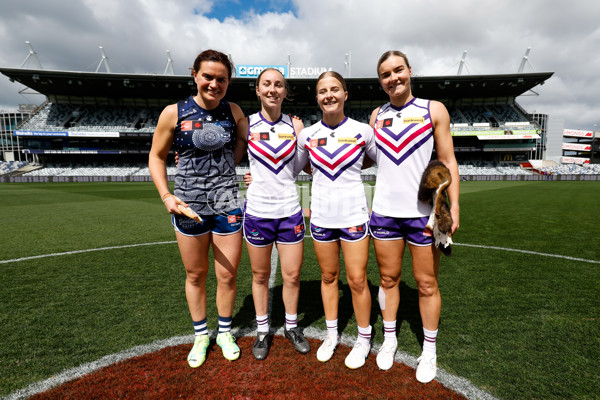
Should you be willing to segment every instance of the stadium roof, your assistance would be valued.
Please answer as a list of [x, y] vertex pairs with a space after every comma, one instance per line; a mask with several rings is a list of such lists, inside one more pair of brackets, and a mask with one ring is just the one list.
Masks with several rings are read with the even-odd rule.
[[[47, 70], [0, 68], [0, 72], [9, 78], [47, 96], [51, 102], [62, 103], [84, 103], [89, 104], [111, 102], [120, 102], [124, 99], [131, 99], [134, 103], [145, 104], [163, 104], [182, 99], [197, 91], [192, 76], [172, 75], [105, 73]], [[412, 76], [413, 94], [418, 97], [430, 99], [449, 100], [476, 98], [515, 98], [542, 84], [553, 75], [553, 72], [538, 72], [492, 75]], [[376, 77], [371, 78], [346, 78], [350, 99], [381, 102], [387, 101], [387, 96], [382, 90]], [[315, 105], [315, 78], [307, 79], [288, 79], [295, 102], [300, 105], [305, 104]], [[226, 97], [236, 102], [256, 101], [253, 78], [233, 78]]]

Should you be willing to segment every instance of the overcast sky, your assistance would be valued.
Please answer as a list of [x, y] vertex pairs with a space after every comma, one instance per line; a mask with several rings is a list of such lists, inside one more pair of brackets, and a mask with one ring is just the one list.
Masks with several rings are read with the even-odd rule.
[[[545, 84], [534, 89], [539, 95], [521, 96], [516, 100], [530, 112], [546, 113], [563, 121], [567, 129], [600, 129], [600, 2], [585, 0], [558, 1], [552, 0], [455, 0], [451, 1], [351, 0], [100, 0], [3, 0], [0, 4], [0, 66], [20, 69], [29, 54], [25, 41], [30, 41], [44, 69], [94, 72], [101, 61], [100, 45], [104, 47], [112, 72], [127, 73], [165, 73], [168, 49], [172, 57], [175, 75], [187, 75], [196, 55], [204, 49], [214, 48], [230, 54], [236, 64], [287, 64], [290, 53], [293, 67], [331, 67], [341, 73], [345, 72], [345, 53], [351, 53], [351, 77], [375, 77], [376, 60], [385, 50], [396, 49], [407, 53], [415, 74], [425, 76], [456, 75], [464, 50], [468, 52], [463, 74], [493, 74], [516, 73], [527, 48], [531, 48], [525, 72], [555, 72]], [[0, 110], [15, 109], [18, 104], [43, 102], [43, 96], [19, 93], [22, 87], [0, 74]], [[24, 67], [36, 68], [30, 58]]]

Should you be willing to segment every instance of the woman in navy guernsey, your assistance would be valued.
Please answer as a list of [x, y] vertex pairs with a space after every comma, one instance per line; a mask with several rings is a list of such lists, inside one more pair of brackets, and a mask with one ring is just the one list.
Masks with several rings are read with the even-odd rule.
[[441, 298], [438, 286], [438, 275], [440, 260], [440, 250], [433, 245], [432, 232], [425, 228], [432, 206], [419, 201], [417, 197], [420, 180], [431, 158], [434, 148], [437, 157], [450, 171], [453, 180], [447, 190], [451, 206], [451, 214], [453, 219], [452, 234], [459, 228], [459, 176], [450, 129], [450, 120], [448, 112], [442, 103], [413, 97], [411, 90], [411, 68], [406, 56], [398, 51], [388, 51], [380, 57], [377, 67], [378, 76], [382, 87], [389, 97], [389, 102], [374, 110], [369, 123], [375, 128], [377, 148], [377, 174], [370, 226], [381, 277], [379, 292], [379, 300], [384, 326], [384, 342], [378, 353], [377, 360], [378, 367], [385, 370], [392, 367], [397, 346], [396, 329], [396, 319], [400, 298], [398, 285], [400, 281], [403, 255], [407, 244], [412, 256], [414, 276], [418, 287], [419, 307], [423, 325], [424, 339], [422, 356], [418, 359], [416, 379], [425, 383], [434, 379], [436, 374], [436, 344], [441, 305]]
[[252, 181], [247, 190], [243, 228], [253, 275], [252, 290], [257, 322], [257, 337], [253, 346], [253, 356], [260, 361], [267, 357], [271, 340], [268, 310], [269, 296], [269, 280], [271, 273], [271, 252], [275, 242], [279, 254], [283, 284], [282, 295], [285, 311], [285, 335], [297, 351], [304, 354], [310, 352], [310, 346], [297, 323], [298, 302], [300, 290], [300, 271], [303, 260], [303, 243], [305, 232], [304, 216], [300, 204], [295, 180], [294, 161], [296, 153], [297, 135], [303, 128], [302, 121], [282, 113], [282, 104], [288, 93], [286, 80], [278, 69], [268, 68], [260, 73], [256, 81], [256, 94], [261, 104], [261, 110], [249, 116], [247, 137], [248, 153]]
[[346, 117], [344, 113], [344, 105], [348, 95], [344, 79], [337, 72], [327, 71], [319, 77], [316, 84], [317, 100], [323, 114], [322, 120], [301, 131], [298, 142], [297, 168], [301, 169], [309, 158], [313, 174], [311, 204], [311, 232], [318, 262], [321, 269], [321, 291], [327, 328], [327, 336], [317, 352], [318, 361], [325, 362], [331, 358], [339, 342], [338, 322], [340, 259], [340, 250], [343, 254], [348, 284], [351, 290], [353, 307], [358, 327], [358, 339], [345, 361], [346, 366], [353, 369], [363, 366], [370, 351], [371, 331], [370, 321], [371, 299], [367, 278], [367, 266], [369, 247], [368, 227], [369, 213], [361, 172], [366, 154], [373, 160], [376, 152], [373, 129], [368, 125]]
[[[195, 369], [205, 361], [208, 346], [206, 277], [209, 269], [208, 252], [212, 244], [217, 282], [216, 301], [219, 325], [217, 341], [226, 359], [235, 360], [240, 356], [240, 351], [230, 330], [236, 291], [236, 279], [242, 248], [241, 215], [235, 169], [235, 164], [241, 160], [245, 148], [244, 141], [247, 128], [247, 120], [239, 106], [223, 100], [231, 78], [233, 66], [227, 55], [213, 50], [205, 50], [197, 56], [192, 69], [192, 75], [197, 85], [197, 94], [177, 103], [167, 106], [160, 115], [154, 135], [149, 158], [149, 170], [167, 211], [171, 214], [179, 248], [186, 273], [185, 292], [195, 332], [194, 346], [188, 356], [188, 364]], [[174, 144], [179, 157], [173, 195], [169, 190], [166, 168], [167, 155]], [[182, 210], [191, 210], [201, 217], [195, 220], [183, 214]]]

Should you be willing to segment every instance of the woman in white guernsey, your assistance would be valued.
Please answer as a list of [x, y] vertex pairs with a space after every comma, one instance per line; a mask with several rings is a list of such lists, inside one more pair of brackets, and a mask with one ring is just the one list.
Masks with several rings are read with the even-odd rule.
[[318, 78], [316, 86], [318, 103], [323, 113], [323, 119], [300, 133], [298, 144], [298, 168], [302, 168], [310, 158], [313, 176], [311, 195], [311, 231], [316, 255], [321, 271], [321, 291], [327, 328], [327, 336], [317, 353], [318, 361], [325, 362], [331, 359], [339, 341], [339, 336], [337, 323], [339, 300], [340, 251], [343, 252], [348, 284], [351, 290], [353, 307], [358, 327], [358, 339], [345, 361], [347, 367], [354, 369], [363, 366], [370, 349], [371, 329], [370, 320], [371, 298], [366, 274], [369, 248], [368, 227], [369, 215], [365, 192], [361, 177], [361, 169], [366, 155], [375, 159], [375, 147], [372, 127], [349, 118], [344, 115], [344, 104], [348, 96], [345, 81], [337, 72], [327, 71]]
[[425, 226], [432, 207], [418, 200], [417, 195], [420, 180], [434, 149], [438, 160], [442, 161], [450, 171], [453, 183], [447, 189], [453, 218], [452, 233], [457, 231], [459, 224], [459, 176], [449, 124], [450, 120], [448, 112], [441, 102], [414, 98], [411, 91], [411, 68], [406, 56], [398, 51], [388, 51], [380, 57], [377, 67], [379, 80], [390, 101], [374, 110], [369, 123], [374, 127], [376, 136], [378, 170], [370, 226], [381, 277], [379, 299], [384, 325], [384, 342], [377, 356], [377, 363], [380, 369], [391, 369], [397, 348], [396, 329], [396, 319], [400, 298], [398, 285], [400, 281], [403, 255], [407, 243], [413, 259], [413, 272], [418, 287], [419, 305], [424, 334], [423, 352], [419, 360], [416, 376], [419, 381], [425, 383], [434, 379], [436, 374], [436, 344], [438, 324], [441, 311], [441, 298], [438, 286], [438, 274], [440, 259], [440, 250], [433, 245], [432, 234]]
[[276, 243], [280, 259], [283, 282], [282, 296], [285, 310], [285, 326], [284, 333], [298, 352], [305, 353], [310, 352], [310, 346], [297, 323], [297, 313], [300, 288], [300, 271], [303, 260], [303, 243], [305, 231], [304, 219], [295, 182], [294, 161], [296, 153], [297, 135], [303, 127], [301, 120], [282, 114], [282, 103], [288, 93], [286, 81], [278, 69], [268, 68], [261, 72], [256, 81], [256, 94], [261, 104], [261, 110], [248, 117], [247, 145], [252, 181], [247, 190], [243, 229], [253, 274], [252, 291], [255, 308], [257, 325], [257, 337], [253, 347], [253, 353], [256, 359], [262, 360], [267, 357], [271, 340], [268, 311], [269, 289], [269, 279], [271, 272], [271, 255], [273, 244]]

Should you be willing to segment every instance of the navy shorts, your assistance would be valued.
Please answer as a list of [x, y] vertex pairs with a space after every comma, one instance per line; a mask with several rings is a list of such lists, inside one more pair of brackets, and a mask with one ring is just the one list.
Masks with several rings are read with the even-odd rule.
[[172, 217], [172, 223], [176, 231], [186, 236], [200, 236], [210, 232], [220, 235], [228, 235], [238, 232], [242, 227], [242, 212], [240, 207], [231, 211], [219, 214], [205, 215], [201, 215], [202, 223], [199, 223], [186, 216], [173, 214]]
[[370, 220], [370, 233], [375, 239], [384, 240], [394, 240], [405, 239], [411, 244], [419, 246], [426, 246], [433, 244], [433, 234], [431, 230], [425, 227], [428, 221], [428, 217], [408, 218], [399, 218], [383, 216], [376, 213], [372, 212]]
[[266, 246], [272, 244], [273, 242], [285, 244], [293, 244], [301, 242], [304, 238], [305, 234], [305, 225], [303, 212], [299, 211], [298, 213], [288, 217], [273, 219], [257, 217], [245, 213], [243, 226], [245, 239], [250, 244], [257, 247]]
[[346, 228], [327, 228], [319, 227], [311, 223], [310, 224], [312, 239], [318, 242], [333, 242], [339, 240], [350, 242], [360, 241], [368, 235], [369, 228], [367, 223], [357, 226]]

